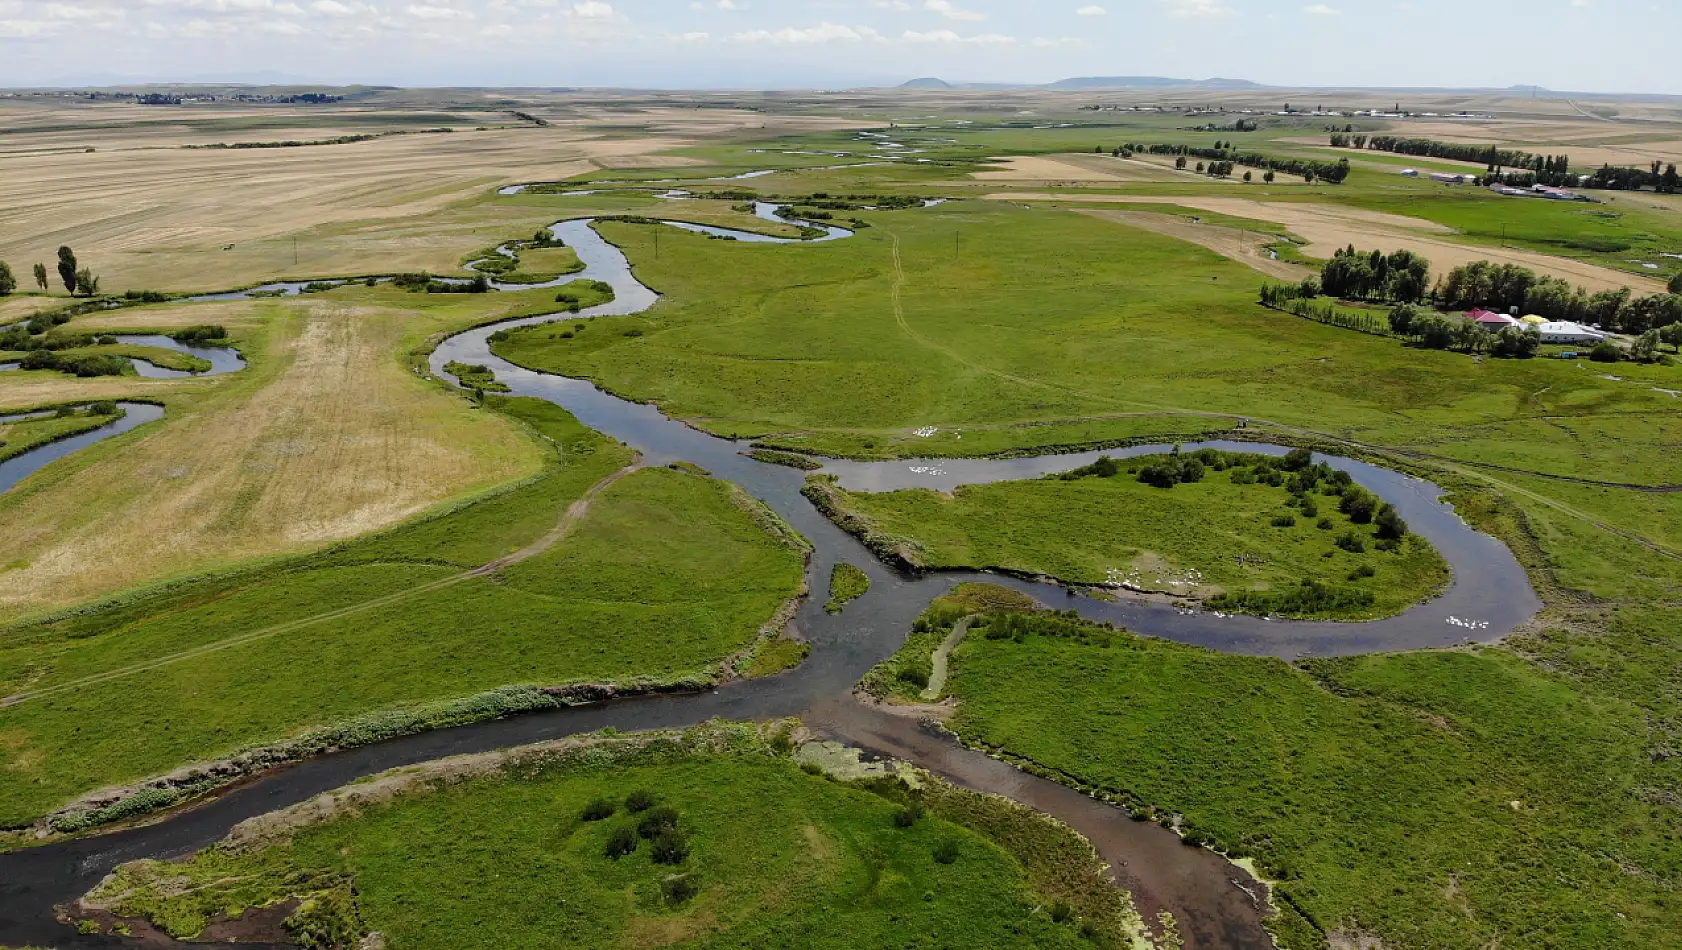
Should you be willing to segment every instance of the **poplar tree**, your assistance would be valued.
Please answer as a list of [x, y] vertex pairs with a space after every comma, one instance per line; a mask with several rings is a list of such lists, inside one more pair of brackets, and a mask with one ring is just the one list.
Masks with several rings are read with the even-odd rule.
[[78, 289], [77, 276], [78, 264], [74, 252], [67, 246], [61, 246], [58, 250], [58, 259], [57, 270], [64, 285], [70, 294], [75, 295]]

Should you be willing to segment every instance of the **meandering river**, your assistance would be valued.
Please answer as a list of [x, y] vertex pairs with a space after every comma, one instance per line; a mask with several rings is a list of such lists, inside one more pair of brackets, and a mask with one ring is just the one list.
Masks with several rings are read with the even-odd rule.
[[[1502, 544], [1469, 528], [1439, 497], [1434, 485], [1347, 458], [1326, 460], [1397, 507], [1416, 532], [1435, 545], [1454, 570], [1454, 583], [1441, 597], [1387, 620], [1358, 624], [1306, 623], [1214, 614], [1140, 602], [1096, 600], [1021, 579], [966, 572], [908, 576], [889, 567], [822, 515], [800, 493], [805, 473], [748, 459], [742, 443], [714, 437], [666, 417], [656, 407], [619, 400], [585, 381], [529, 371], [494, 356], [488, 338], [499, 329], [644, 311], [659, 297], [635, 277], [624, 254], [598, 234], [589, 219], [556, 223], [554, 234], [575, 250], [586, 268], [555, 283], [591, 278], [613, 285], [615, 300], [579, 313], [537, 316], [470, 330], [445, 340], [430, 357], [431, 372], [443, 378], [449, 362], [487, 365], [515, 395], [546, 399], [641, 452], [649, 464], [694, 463], [762, 500], [814, 544], [808, 581], [820, 593], [835, 563], [848, 562], [870, 574], [872, 589], [836, 617], [823, 612], [821, 595], [806, 599], [792, 624], [814, 647], [807, 663], [770, 679], [730, 683], [701, 694], [628, 700], [439, 730], [318, 758], [261, 777], [156, 824], [0, 856], [0, 944], [121, 945], [119, 938], [75, 936], [52, 919], [51, 908], [91, 888], [112, 867], [135, 858], [179, 856], [214, 843], [240, 820], [296, 803], [375, 772], [446, 756], [512, 746], [612, 727], [626, 731], [683, 727], [715, 717], [746, 719], [798, 715], [820, 734], [921, 766], [964, 786], [1008, 796], [1068, 823], [1092, 841], [1149, 920], [1161, 909], [1174, 913], [1187, 948], [1270, 948], [1254, 881], [1225, 859], [1072, 789], [1035, 777], [957, 743], [917, 720], [859, 704], [850, 694], [858, 679], [901, 646], [913, 620], [933, 598], [966, 580], [985, 580], [1024, 591], [1052, 605], [1149, 635], [1227, 652], [1288, 657], [1428, 648], [1500, 638], [1541, 607], [1520, 564]], [[1006, 460], [926, 460], [870, 463], [834, 461], [824, 467], [849, 488], [878, 491], [917, 486], [934, 488], [1031, 477], [1085, 465], [1099, 453]], [[826, 253], [818, 241], [801, 242], [670, 221], [675, 226], [747, 242], [805, 243], [812, 254]], [[1283, 447], [1213, 442], [1214, 447], [1280, 453]], [[1108, 451], [1113, 456], [1163, 451], [1167, 445]], [[759, 216], [778, 221], [775, 205], [761, 205]], [[850, 233], [831, 227], [823, 240], [840, 240]]]

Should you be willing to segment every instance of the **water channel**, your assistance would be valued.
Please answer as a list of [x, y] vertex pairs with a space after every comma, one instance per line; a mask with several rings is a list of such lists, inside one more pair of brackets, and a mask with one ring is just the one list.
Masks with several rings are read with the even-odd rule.
[[[1251, 950], [1273, 946], [1262, 922], [1265, 908], [1249, 875], [1211, 851], [1183, 845], [1176, 835], [1064, 786], [1041, 779], [967, 748], [917, 720], [857, 703], [850, 691], [866, 671], [899, 649], [914, 619], [932, 599], [961, 582], [980, 579], [1028, 592], [1047, 604], [1120, 624], [1138, 633], [1232, 653], [1292, 657], [1440, 647], [1503, 636], [1541, 607], [1522, 568], [1504, 545], [1469, 528], [1426, 482], [1352, 459], [1325, 459], [1397, 507], [1417, 533], [1436, 546], [1453, 569], [1454, 581], [1444, 595], [1387, 620], [1356, 624], [1291, 622], [1215, 614], [1134, 600], [1104, 601], [1018, 578], [964, 572], [906, 575], [885, 564], [816, 510], [800, 493], [805, 473], [748, 459], [745, 444], [705, 434], [646, 406], [608, 395], [587, 381], [533, 372], [494, 356], [488, 338], [499, 329], [646, 311], [659, 296], [635, 278], [624, 255], [584, 219], [559, 222], [553, 229], [587, 266], [557, 283], [588, 279], [610, 283], [616, 299], [579, 313], [528, 317], [467, 331], [445, 340], [430, 356], [431, 371], [442, 378], [450, 361], [488, 366], [515, 395], [546, 399], [569, 410], [578, 420], [639, 450], [648, 465], [690, 462], [762, 499], [815, 546], [808, 575], [812, 590], [792, 624], [814, 646], [810, 659], [795, 670], [767, 679], [729, 683], [703, 693], [619, 701], [434, 731], [314, 759], [264, 775], [153, 825], [0, 855], [0, 943], [117, 947], [119, 938], [75, 935], [52, 920], [51, 908], [86, 891], [115, 865], [142, 857], [175, 857], [212, 844], [245, 818], [282, 808], [379, 771], [447, 756], [513, 746], [613, 727], [625, 731], [683, 727], [712, 718], [749, 719], [798, 715], [820, 735], [915, 764], [966, 787], [1008, 796], [1062, 820], [1091, 840], [1149, 921], [1162, 909], [1174, 914], [1187, 949]], [[1029, 478], [1085, 465], [1099, 453], [1006, 460], [830, 461], [824, 468], [848, 488], [877, 491]], [[835, 617], [824, 612], [821, 595], [833, 565], [850, 562], [871, 576], [872, 590]], [[750, 242], [806, 243], [813, 254], [825, 253], [818, 240], [803, 242], [668, 221], [675, 226]], [[1282, 447], [1242, 443], [1209, 443], [1217, 448], [1282, 454]], [[1165, 451], [1167, 445], [1108, 451], [1113, 456]]]

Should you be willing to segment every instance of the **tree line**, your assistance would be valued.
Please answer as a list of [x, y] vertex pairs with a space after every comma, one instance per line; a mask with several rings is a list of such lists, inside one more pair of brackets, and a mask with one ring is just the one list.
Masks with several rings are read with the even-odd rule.
[[[71, 295], [92, 297], [98, 293], [99, 279], [90, 269], [80, 266], [72, 249], [65, 245], [58, 250], [57, 271], [66, 289]], [[0, 296], [6, 296], [16, 291], [18, 282], [8, 263], [0, 261]], [[33, 278], [40, 291], [45, 292], [50, 289], [49, 275], [45, 264], [37, 263], [33, 267]]]
[[1637, 296], [1628, 288], [1591, 293], [1560, 278], [1541, 275], [1515, 264], [1478, 261], [1453, 269], [1432, 287], [1429, 261], [1409, 250], [1400, 250], [1388, 255], [1378, 251], [1360, 252], [1352, 245], [1338, 251], [1324, 264], [1317, 280], [1311, 278], [1296, 287], [1298, 297], [1311, 298], [1324, 294], [1344, 299], [1412, 304], [1428, 301], [1440, 309], [1461, 311], [1481, 308], [1503, 313], [1514, 311], [1550, 320], [1596, 325], [1633, 336], [1682, 322], [1682, 273], [1672, 278], [1667, 292]]
[[1439, 306], [1452, 309], [1484, 308], [1506, 313], [1516, 307], [1521, 314], [1533, 314], [1549, 320], [1593, 324], [1622, 333], [1640, 334], [1682, 322], [1682, 276], [1672, 279], [1670, 292], [1636, 297], [1628, 287], [1590, 293], [1559, 278], [1540, 275], [1517, 265], [1478, 261], [1453, 269], [1438, 285], [1432, 295]]
[[1116, 155], [1139, 153], [1200, 158], [1216, 162], [1233, 164], [1275, 172], [1298, 175], [1310, 182], [1321, 180], [1335, 184], [1343, 183], [1351, 169], [1347, 159], [1330, 162], [1298, 158], [1287, 158], [1237, 150], [1232, 142], [1217, 141], [1213, 147], [1202, 147], [1179, 144], [1127, 144], [1115, 150]]
[[1489, 145], [1447, 142], [1429, 139], [1381, 135], [1365, 136], [1333, 132], [1329, 143], [1335, 147], [1369, 148], [1398, 154], [1479, 163], [1486, 167], [1486, 182], [1497, 181], [1517, 187], [1539, 184], [1550, 186], [1574, 186], [1611, 190], [1637, 190], [1650, 187], [1659, 193], [1682, 193], [1682, 178], [1675, 166], [1653, 161], [1648, 168], [1604, 166], [1592, 172], [1573, 174], [1568, 155], [1541, 155]]

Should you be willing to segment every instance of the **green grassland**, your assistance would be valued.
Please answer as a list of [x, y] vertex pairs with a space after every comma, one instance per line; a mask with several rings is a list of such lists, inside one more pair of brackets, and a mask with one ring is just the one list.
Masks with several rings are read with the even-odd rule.
[[[845, 783], [807, 772], [741, 727], [711, 726], [680, 736], [639, 736], [516, 754], [507, 765], [437, 783], [422, 782], [336, 818], [201, 852], [182, 864], [129, 864], [94, 896], [128, 918], [150, 918], [178, 937], [195, 937], [212, 917], [303, 897], [289, 921], [293, 936], [308, 933], [348, 946], [371, 930], [406, 948], [606, 947], [1117, 946], [1123, 900], [1101, 883], [1090, 848], [1069, 832], [1022, 815], [1009, 805], [937, 784], [916, 792], [894, 781]], [[619, 859], [606, 856], [606, 843], [660, 809], [671, 809], [688, 853], [674, 864], [656, 863], [650, 839]], [[929, 813], [904, 828], [895, 819], [913, 799]], [[628, 803], [635, 793], [652, 793], [654, 808], [632, 813]], [[1052, 857], [1070, 862], [1056, 872], [1045, 866]], [[692, 893], [673, 892], [678, 880], [694, 885]], [[945, 864], [935, 856], [945, 847], [955, 856]], [[402, 782], [401, 771], [373, 782]], [[1065, 908], [1054, 921], [1051, 896]], [[584, 817], [591, 804], [607, 815]]]
[[[1327, 118], [1268, 119], [1265, 128], [1253, 133], [1187, 131], [1191, 117], [1142, 115], [1094, 117], [1091, 113], [1063, 116], [1069, 128], [1034, 128], [1051, 120], [982, 120], [970, 125], [891, 130], [892, 140], [919, 150], [915, 156], [946, 164], [905, 164], [843, 171], [804, 171], [786, 166], [796, 157], [812, 163], [821, 159], [752, 152], [746, 147], [710, 147], [688, 151], [734, 170], [783, 167], [779, 174], [741, 183], [769, 191], [850, 190], [836, 181], [908, 184], [941, 183], [945, 192], [980, 194], [1013, 190], [1009, 183], [969, 181], [975, 163], [1002, 156], [1106, 153], [1122, 143], [1212, 145], [1217, 141], [1235, 141], [1242, 150], [1325, 161], [1349, 158], [1354, 167], [1345, 183], [1269, 187], [1258, 183], [1239, 192], [1227, 184], [1195, 181], [1091, 183], [1063, 189], [1071, 193], [1118, 193], [1163, 196], [1208, 194], [1237, 195], [1271, 201], [1331, 202], [1416, 217], [1455, 229], [1467, 244], [1504, 244], [1591, 262], [1635, 274], [1661, 277], [1682, 268], [1657, 255], [1682, 248], [1682, 220], [1619, 198], [1616, 192], [1593, 192], [1604, 203], [1592, 205], [1512, 199], [1473, 188], [1451, 188], [1398, 175], [1402, 167], [1459, 171], [1480, 169], [1379, 152], [1344, 150], [1285, 141], [1291, 138], [1324, 138]], [[793, 137], [756, 147], [799, 150], [820, 148], [850, 151], [854, 156], [835, 162], [894, 158], [848, 132]], [[1657, 274], [1631, 262], [1632, 257], [1661, 265]], [[1252, 229], [1265, 231], [1271, 226], [1257, 222]]]
[[1326, 945], [1311, 924], [1380, 937], [1387, 946], [1447, 948], [1502, 946], [1594, 947], [1662, 945], [1675, 917], [1676, 811], [1653, 797], [1676, 779], [1676, 768], [1650, 761], [1641, 711], [1629, 702], [1579, 688], [1504, 651], [1442, 652], [1311, 662], [1295, 668], [1278, 660], [1224, 656], [1042, 615], [1039, 619], [973, 629], [954, 653], [947, 693], [961, 701], [951, 726], [964, 738], [1090, 785], [1150, 816], [1174, 816], [1190, 838], [1257, 859], [1292, 909], [1279, 926], [1293, 948]]
[[143, 778], [186, 764], [382, 710], [417, 707], [515, 684], [706, 682], [800, 586], [804, 554], [763, 530], [754, 510], [723, 483], [669, 470], [642, 470], [605, 490], [570, 535], [545, 552], [482, 577], [462, 574], [535, 541], [558, 524], [569, 505], [632, 458], [627, 449], [578, 425], [567, 413], [546, 403], [498, 402], [555, 448], [549, 469], [540, 477], [447, 514], [312, 557], [193, 583], [11, 630], [0, 642], [0, 692], [42, 694], [0, 712], [8, 781], [0, 785], [0, 825], [26, 823], [95, 787]]
[[[981, 454], [1187, 436], [1230, 427], [1234, 418], [1248, 417], [1357, 442], [1413, 448], [1466, 461], [1525, 468], [1557, 455], [1557, 420], [1591, 421], [1618, 429], [1620, 439], [1581, 439], [1565, 475], [1589, 471], [1602, 480], [1671, 484], [1682, 481], [1673, 451], [1675, 398], [1654, 389], [1682, 389], [1682, 372], [1675, 366], [1617, 369], [1618, 381], [1577, 362], [1547, 359], [1475, 361], [1461, 354], [1423, 350], [1263, 309], [1253, 302], [1260, 275], [1195, 246], [1082, 215], [963, 201], [920, 211], [864, 214], [876, 226], [831, 244], [748, 248], [686, 235], [663, 234], [657, 260], [650, 228], [608, 223], [603, 231], [624, 247], [644, 278], [668, 296], [648, 314], [596, 321], [605, 331], [560, 338], [541, 328], [515, 332], [497, 346], [499, 354], [533, 368], [590, 378], [613, 392], [659, 403], [665, 411], [727, 436], [754, 436], [775, 447], [856, 457]], [[1458, 438], [1457, 428], [1501, 426], [1510, 434], [1498, 443]], [[896, 240], [905, 278], [894, 308]], [[931, 425], [941, 431], [927, 440], [913, 434]]]
[[[1087, 585], [1123, 584], [1134, 588], [1197, 597], [1246, 591], [1283, 592], [1309, 581], [1370, 596], [1369, 605], [1284, 613], [1366, 620], [1396, 613], [1432, 595], [1448, 582], [1448, 567], [1424, 540], [1410, 534], [1394, 552], [1377, 548], [1372, 524], [1357, 525], [1338, 509], [1338, 498], [1317, 492], [1303, 496], [1309, 505], [1300, 509], [1288, 489], [1263, 483], [1238, 484], [1252, 469], [1216, 467], [1202, 481], [1161, 489], [1143, 483], [1131, 473], [1162, 458], [1148, 456], [1124, 461], [1119, 476], [1066, 479], [1060, 477], [960, 487], [951, 495], [924, 489], [876, 494], [835, 490], [834, 495], [846, 514], [870, 524], [879, 534], [911, 541], [919, 550], [922, 566], [934, 568], [996, 568]], [[1336, 541], [1352, 534], [1363, 542], [1358, 553], [1340, 548]]]
[[121, 417], [121, 411], [111, 414], [103, 414], [82, 408], [72, 410], [67, 414], [0, 424], [0, 461], [15, 457], [40, 446], [99, 428]]

